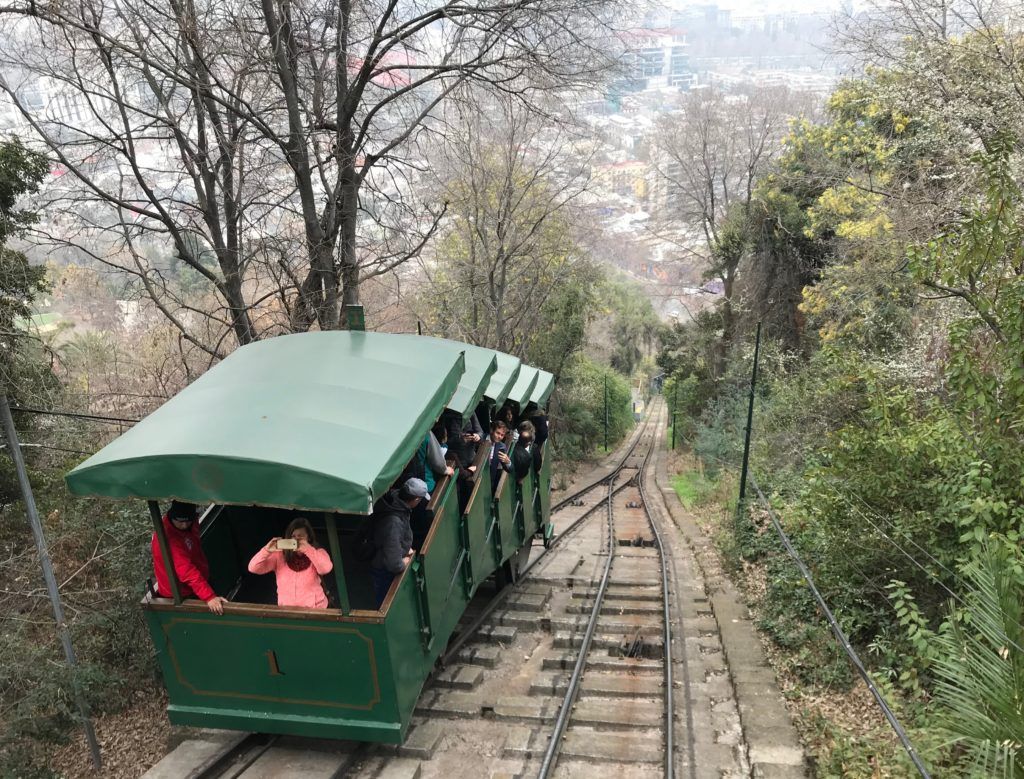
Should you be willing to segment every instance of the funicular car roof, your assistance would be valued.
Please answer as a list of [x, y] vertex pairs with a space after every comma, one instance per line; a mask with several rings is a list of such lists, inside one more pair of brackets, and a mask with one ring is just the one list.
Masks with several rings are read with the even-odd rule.
[[282, 336], [241, 347], [119, 438], [75, 468], [65, 478], [75, 494], [160, 499], [366, 513], [395, 480], [416, 451], [436, 418], [452, 399], [466, 366], [463, 353], [427, 337], [412, 345], [405, 339], [379, 333], [335, 331]]
[[447, 404], [447, 408], [463, 416], [473, 411], [481, 397], [487, 395], [492, 380], [498, 369], [498, 352], [485, 348], [446, 339], [408, 334], [397, 334], [389, 337], [398, 340], [405, 339], [412, 349], [426, 341], [450, 350], [454, 353], [465, 353], [465, 370], [451, 399]]
[[537, 368], [537, 381], [530, 397], [530, 401], [536, 404], [541, 408], [545, 408], [550, 397], [554, 389], [554, 377], [551, 373]]
[[533, 391], [537, 384], [538, 378], [538, 369], [532, 367], [524, 364], [521, 369], [516, 381], [509, 394], [508, 398], [523, 407], [530, 401]]
[[497, 370], [491, 378], [489, 385], [484, 394], [496, 404], [500, 406], [509, 396], [517, 380], [523, 366], [520, 359], [502, 352], [495, 352], [497, 363]]

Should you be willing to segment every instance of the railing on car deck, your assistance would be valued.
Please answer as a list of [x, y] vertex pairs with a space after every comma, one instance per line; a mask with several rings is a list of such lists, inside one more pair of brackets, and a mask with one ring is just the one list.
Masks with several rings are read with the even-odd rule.
[[475, 468], [473, 486], [462, 517], [463, 537], [468, 553], [465, 566], [465, 577], [468, 595], [472, 594], [476, 588], [494, 569], [493, 555], [488, 554], [490, 540], [497, 517], [491, 506], [490, 452], [492, 445], [490, 441], [484, 440], [480, 445], [473, 464]]

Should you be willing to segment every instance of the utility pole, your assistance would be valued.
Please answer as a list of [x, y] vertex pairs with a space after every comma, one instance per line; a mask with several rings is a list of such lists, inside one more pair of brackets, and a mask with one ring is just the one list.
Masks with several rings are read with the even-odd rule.
[[606, 454], [609, 446], [608, 436], [609, 432], [608, 383], [607, 373], [604, 378], [604, 447]]
[[94, 766], [97, 770], [101, 768], [101, 755], [87, 704], [83, 696], [76, 677], [77, 662], [65, 618], [57, 584], [47, 546], [15, 428], [6, 393], [0, 390], [0, 418], [12, 457], [41, 564], [46, 585], [53, 610], [58, 634], [71, 675], [74, 697], [78, 707]]
[[740, 517], [744, 505], [748, 468], [755, 394], [762, 324], [759, 320], [757, 327], [749, 396], [747, 422], [745, 432], [745, 439], [740, 481], [739, 501], [737, 510]]
[[676, 445], [676, 431], [678, 379], [674, 381], [673, 392], [672, 415], [672, 426], [671, 449], [675, 451]]

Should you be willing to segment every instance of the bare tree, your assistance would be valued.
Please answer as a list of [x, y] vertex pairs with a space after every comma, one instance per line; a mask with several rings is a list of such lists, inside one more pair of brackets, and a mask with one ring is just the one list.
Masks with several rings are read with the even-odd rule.
[[1012, 31], [1021, 24], [1021, 4], [1010, 0], [869, 0], [854, 12], [836, 17], [833, 30], [836, 52], [860, 66], [887, 67], [898, 61], [910, 46], [925, 50], [946, 45], [951, 37], [1003, 27]]
[[728, 94], [714, 89], [695, 90], [687, 96], [680, 110], [664, 117], [658, 122], [651, 139], [652, 166], [665, 185], [668, 220], [682, 224], [701, 236], [703, 245], [698, 257], [707, 264], [707, 275], [720, 281], [723, 288], [722, 316], [723, 324], [723, 348], [731, 340], [734, 324], [733, 297], [738, 268], [744, 252], [743, 223], [747, 220], [755, 185], [781, 150], [781, 139], [791, 118], [805, 109], [809, 101], [783, 88], [762, 88]]
[[[3, 6], [6, 41], [0, 54], [0, 86], [17, 108], [26, 129], [46, 146], [66, 173], [50, 189], [50, 241], [71, 240], [85, 251], [132, 274], [183, 335], [214, 356], [222, 354], [224, 336], [248, 343], [268, 327], [332, 329], [341, 326], [343, 305], [358, 303], [360, 281], [390, 270], [420, 251], [441, 216], [409, 199], [425, 164], [413, 150], [422, 136], [445, 131], [436, 111], [453, 91], [468, 83], [530, 103], [537, 95], [590, 82], [610, 61], [605, 38], [609, 0], [501, 0], [497, 2], [353, 0], [172, 0], [167, 6], [134, 0], [88, 0], [72, 5], [31, 1]], [[199, 276], [221, 305], [209, 312], [185, 298], [167, 276], [174, 258]], [[222, 324], [221, 344], [194, 336], [189, 319], [208, 315]], [[256, 320], [258, 307], [272, 300], [283, 317], [262, 325]]]
[[440, 184], [448, 203], [448, 212], [432, 262], [427, 262], [429, 321], [440, 333], [522, 356], [543, 325], [539, 313], [550, 296], [588, 261], [575, 239], [579, 217], [572, 204], [587, 188], [586, 163], [571, 129], [509, 98], [482, 104], [476, 100], [460, 104], [448, 119], [461, 130], [445, 140]]

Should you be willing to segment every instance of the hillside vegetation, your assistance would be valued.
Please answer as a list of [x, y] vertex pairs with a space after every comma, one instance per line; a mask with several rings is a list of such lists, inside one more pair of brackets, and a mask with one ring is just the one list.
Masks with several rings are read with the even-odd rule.
[[[825, 120], [793, 122], [772, 168], [757, 178], [750, 204], [723, 219], [724, 246], [741, 254], [735, 297], [677, 330], [658, 360], [670, 375], [665, 394], [677, 398], [681, 429], [710, 474], [735, 467], [741, 458], [755, 324], [764, 328], [753, 428], [752, 472], [774, 505], [831, 608], [911, 727], [912, 735], [937, 775], [1024, 776], [1024, 722], [1018, 702], [1024, 690], [1024, 629], [1021, 625], [1024, 567], [1020, 541], [1024, 526], [1024, 136], [1024, 61], [1020, 34], [980, 20], [972, 33], [949, 37], [944, 30], [902, 38], [861, 78], [844, 82], [829, 97]], [[747, 513], [723, 540], [737, 560], [764, 572], [761, 620], [795, 677], [808, 684], [849, 686], [852, 676], [793, 565], [759, 509]], [[856, 747], [842, 735], [818, 755], [819, 775], [910, 775], [914, 771], [893, 745]]]

